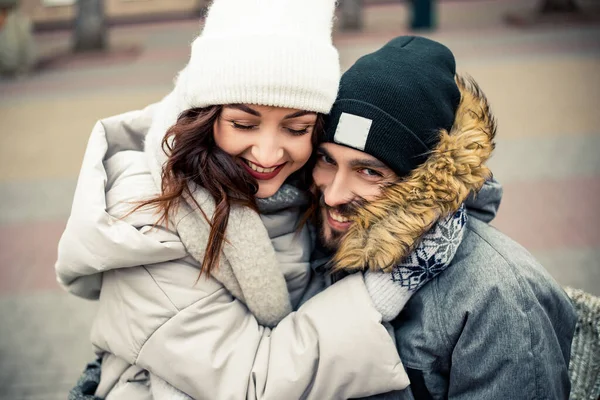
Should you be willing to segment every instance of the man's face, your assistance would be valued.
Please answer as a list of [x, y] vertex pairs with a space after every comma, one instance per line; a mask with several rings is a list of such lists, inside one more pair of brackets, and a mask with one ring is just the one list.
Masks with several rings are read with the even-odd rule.
[[353, 205], [357, 201], [372, 201], [380, 195], [383, 187], [398, 180], [398, 176], [382, 162], [372, 156], [360, 151], [344, 146], [331, 143], [325, 143], [320, 145], [317, 151], [318, 157], [317, 163], [313, 171], [313, 178], [321, 199], [319, 212], [321, 227], [321, 238], [324, 245], [331, 250], [336, 250], [344, 234], [349, 228], [352, 222], [347, 218], [352, 214]]

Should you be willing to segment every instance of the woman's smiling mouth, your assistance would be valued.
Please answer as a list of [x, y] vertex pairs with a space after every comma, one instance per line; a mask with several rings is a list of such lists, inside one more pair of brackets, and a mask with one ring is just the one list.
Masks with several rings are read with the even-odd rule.
[[242, 158], [243, 162], [243, 165], [246, 169], [255, 179], [260, 180], [268, 180], [273, 178], [278, 175], [278, 174], [286, 163], [283, 163], [275, 166], [269, 167], [265, 167]]

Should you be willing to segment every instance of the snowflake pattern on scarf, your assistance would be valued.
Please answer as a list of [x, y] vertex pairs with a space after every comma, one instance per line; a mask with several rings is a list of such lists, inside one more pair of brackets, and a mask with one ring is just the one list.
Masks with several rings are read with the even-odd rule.
[[435, 226], [428, 232], [424, 236], [413, 252], [392, 270], [392, 280], [411, 291], [415, 291], [427, 282], [447, 268], [454, 256], [462, 240], [467, 219], [467, 214], [464, 205], [461, 205], [457, 212], [437, 222]]

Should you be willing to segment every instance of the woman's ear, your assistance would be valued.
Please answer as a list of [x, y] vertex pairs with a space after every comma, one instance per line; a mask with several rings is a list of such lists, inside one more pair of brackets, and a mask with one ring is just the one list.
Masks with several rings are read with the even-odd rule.
[[215, 119], [213, 125], [213, 136], [217, 134], [217, 132], [219, 132], [220, 121], [221, 119], [219, 114]]

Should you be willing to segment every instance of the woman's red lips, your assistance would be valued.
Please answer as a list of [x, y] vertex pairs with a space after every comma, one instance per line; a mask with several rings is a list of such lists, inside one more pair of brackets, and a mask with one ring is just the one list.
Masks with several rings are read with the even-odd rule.
[[[262, 172], [256, 171], [249, 166], [246, 160], [244, 160], [243, 165], [246, 169], [255, 179], [260, 180], [269, 180], [277, 176], [285, 164], [285, 163], [278, 165], [273, 171], [269, 172]], [[258, 164], [253, 162], [253, 164], [261, 168], [266, 168]]]

